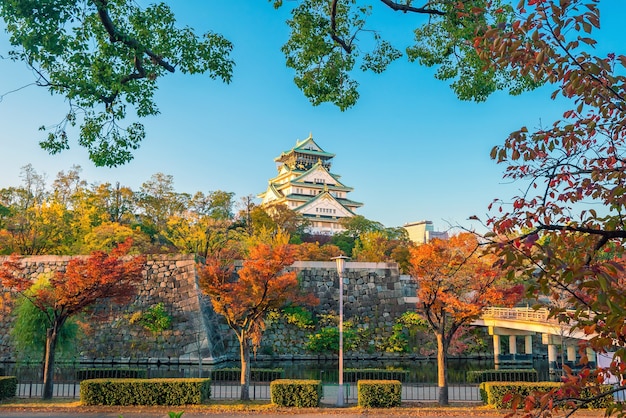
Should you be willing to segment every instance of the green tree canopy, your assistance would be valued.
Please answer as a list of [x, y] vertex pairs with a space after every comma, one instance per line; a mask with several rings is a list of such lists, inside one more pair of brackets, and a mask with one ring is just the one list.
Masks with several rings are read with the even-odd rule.
[[[98, 166], [118, 166], [129, 161], [145, 136], [144, 126], [138, 119], [159, 114], [155, 93], [164, 76], [175, 71], [190, 74], [204, 74], [227, 83], [231, 81], [234, 63], [231, 57], [233, 46], [224, 36], [210, 31], [198, 36], [192, 28], [179, 24], [167, 2], [159, 2], [144, 7], [132, 0], [8, 0], [0, 2], [0, 17], [4, 22], [11, 46], [7, 56], [28, 65], [35, 77], [34, 83], [67, 100], [68, 110], [63, 119], [51, 126], [49, 121], [40, 129], [48, 134], [39, 144], [52, 155], [70, 147], [69, 127], [78, 126], [77, 144], [87, 149], [90, 159]], [[410, 61], [436, 68], [436, 78], [451, 81], [451, 86], [460, 99], [481, 101], [497, 89], [505, 89], [515, 94], [544, 82], [526, 74], [514, 74], [500, 67], [487, 67], [475, 48], [474, 39], [493, 26], [508, 27], [514, 19], [514, 10], [505, 0], [474, 0], [459, 2], [437, 0], [421, 3], [405, 0], [303, 0], [296, 3], [270, 0], [277, 7], [289, 8], [292, 17], [285, 22], [291, 34], [282, 48], [286, 65], [294, 70], [294, 82], [314, 106], [329, 101], [344, 110], [354, 105], [359, 97], [358, 70], [382, 73], [394, 61], [404, 56]], [[415, 29], [406, 33], [408, 42], [400, 46], [385, 33], [379, 17], [396, 10], [398, 20], [414, 19]]]
[[233, 45], [222, 36], [209, 31], [200, 37], [189, 27], [178, 28], [174, 14], [166, 3], [159, 3], [142, 8], [132, 0], [54, 0], [42, 2], [35, 0], [8, 0], [0, 2], [0, 15], [10, 36], [11, 49], [9, 53], [11, 59], [24, 62], [32, 69], [38, 85], [66, 98], [70, 104], [65, 118], [50, 129], [41, 127], [48, 132], [47, 138], [39, 143], [43, 148], [53, 154], [69, 148], [67, 128], [78, 124], [80, 128], [78, 143], [87, 149], [91, 160], [98, 166], [116, 166], [128, 162], [146, 135], [140, 122], [126, 123], [128, 108], [132, 108], [137, 117], [156, 115], [159, 111], [153, 97], [161, 77], [177, 70], [188, 74], [204, 73], [229, 83], [234, 62], [229, 57]]

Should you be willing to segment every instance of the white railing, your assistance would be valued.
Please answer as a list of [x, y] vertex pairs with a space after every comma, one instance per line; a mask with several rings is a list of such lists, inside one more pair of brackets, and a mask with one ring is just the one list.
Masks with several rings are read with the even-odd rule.
[[507, 308], [490, 307], [483, 309], [481, 318], [506, 319], [545, 322], [553, 322], [553, 320], [548, 318], [549, 313], [548, 309], [542, 308], [536, 310], [532, 308]]

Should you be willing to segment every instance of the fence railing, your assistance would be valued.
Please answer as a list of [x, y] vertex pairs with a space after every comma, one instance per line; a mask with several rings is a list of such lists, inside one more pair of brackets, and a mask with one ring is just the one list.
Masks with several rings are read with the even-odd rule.
[[489, 307], [484, 309], [483, 309], [481, 317], [486, 318], [511, 319], [544, 322], [548, 321], [549, 312], [548, 309], [543, 308], [539, 309], [527, 308], [509, 308]]
[[[79, 399], [79, 381], [86, 378], [143, 377], [151, 378], [174, 377], [206, 377], [211, 379], [211, 398], [221, 400], [240, 398], [240, 377], [238, 369], [200, 369], [193, 365], [170, 367], [153, 367], [133, 365], [129, 367], [94, 367], [90, 365], [74, 363], [70, 364], [58, 364], [55, 371], [53, 397]], [[353, 369], [344, 371], [345, 402], [357, 402], [357, 381], [361, 379], [372, 379], [377, 380], [396, 379], [402, 382], [402, 401], [415, 401], [434, 402], [438, 400], [439, 392], [435, 377], [422, 373], [417, 370], [383, 370]], [[313, 370], [302, 368], [291, 368], [286, 370], [278, 369], [253, 369], [249, 391], [251, 399], [262, 400], [270, 400], [270, 381], [281, 378], [321, 379], [324, 391], [322, 403], [336, 403], [338, 386], [337, 370]], [[34, 398], [42, 396], [42, 368], [40, 364], [0, 363], [0, 374], [16, 376], [18, 381], [17, 396], [23, 398]], [[467, 377], [469, 372], [461, 370], [449, 370], [449, 401], [481, 401], [477, 381]]]

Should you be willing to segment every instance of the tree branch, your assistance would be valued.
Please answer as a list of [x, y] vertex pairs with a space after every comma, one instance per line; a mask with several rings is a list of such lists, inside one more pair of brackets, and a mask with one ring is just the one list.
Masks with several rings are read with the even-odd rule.
[[[352, 45], [352, 41], [354, 37], [348, 42], [337, 34], [337, 23], [336, 21], [338, 4], [340, 0], [332, 0], [330, 7], [330, 22], [331, 26], [330, 35], [333, 40], [339, 44], [344, 51], [348, 54], [352, 53], [353, 48]], [[385, 5], [395, 11], [400, 11], [405, 13], [409, 12], [422, 14], [445, 16], [446, 12], [436, 9], [425, 7], [414, 7], [409, 4], [398, 3], [391, 0], [381, 0]], [[105, 0], [100, 0], [101, 2]]]
[[104, 27], [109, 35], [109, 38], [112, 43], [119, 42], [136, 51], [140, 56], [144, 53], [150, 57], [155, 63], [170, 72], [175, 72], [175, 68], [160, 57], [148, 48], [138, 42], [137, 40], [119, 32], [112, 21], [107, 9], [108, 0], [93, 0], [93, 1], [97, 8], [99, 17]]
[[395, 11], [400, 11], [404, 13], [410, 12], [415, 13], [436, 15], [443, 16], [447, 13], [442, 11], [425, 7], [414, 7], [409, 4], [398, 3], [390, 0], [382, 0], [380, 1], [390, 8]]
[[[120, 42], [135, 51], [134, 56], [134, 66], [136, 71], [121, 78], [120, 84], [124, 85], [133, 80], [144, 79], [147, 75], [143, 65], [143, 55], [145, 54], [151, 59], [153, 63], [161, 67], [170, 72], [175, 72], [175, 68], [161, 57], [135, 39], [125, 34], [120, 32], [113, 22], [108, 12], [107, 6], [109, 0], [92, 0], [97, 9], [100, 20], [103, 26], [109, 35], [109, 39], [111, 43]], [[109, 106], [112, 104], [119, 94], [118, 90], [107, 96], [101, 96], [101, 99]]]
[[337, 5], [339, 0], [333, 0], [331, 4], [331, 11], [330, 15], [331, 25], [331, 32], [330, 34], [332, 39], [339, 44], [349, 55], [352, 51], [352, 46], [345, 42], [342, 38], [337, 35], [336, 30], [336, 23]]

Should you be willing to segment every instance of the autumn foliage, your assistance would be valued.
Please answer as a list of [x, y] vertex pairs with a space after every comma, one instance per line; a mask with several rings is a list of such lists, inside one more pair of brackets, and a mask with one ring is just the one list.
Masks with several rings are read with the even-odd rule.
[[[598, 352], [615, 352], [612, 366], [607, 370], [596, 372], [587, 369], [577, 374], [569, 373], [564, 378], [566, 385], [560, 390], [542, 398], [538, 405], [546, 412], [557, 406], [576, 408], [590, 403], [580, 396], [585, 385], [602, 382], [607, 373], [623, 375], [626, 356], [626, 335], [625, 318], [626, 294], [623, 290], [626, 194], [626, 168], [624, 156], [626, 152], [626, 55], [606, 48], [602, 43], [612, 37], [601, 38], [601, 8], [612, 3], [596, 0], [572, 1], [532, 0], [519, 2], [516, 12], [517, 17], [510, 25], [489, 27], [477, 36], [474, 44], [487, 65], [507, 71], [513, 75], [529, 76], [553, 87], [552, 99], [561, 98], [567, 106], [560, 117], [534, 128], [523, 126], [511, 133], [504, 143], [492, 149], [492, 158], [506, 167], [505, 178], [523, 183], [521, 193], [512, 199], [495, 200], [492, 205], [493, 214], [487, 223], [493, 228], [494, 251], [509, 271], [508, 276], [527, 280], [529, 296], [546, 300], [552, 314], [566, 326], [586, 332], [590, 338], [589, 345]], [[614, 403], [606, 411], [624, 411], [624, 403]], [[579, 361], [584, 364], [589, 360], [584, 354]], [[581, 353], [585, 352], [585, 343], [581, 342]]]
[[132, 244], [129, 240], [117, 246], [110, 254], [98, 250], [87, 257], [72, 258], [68, 263], [64, 271], [57, 271], [49, 280], [47, 285], [33, 288], [34, 281], [24, 273], [21, 258], [14, 256], [4, 262], [0, 270], [0, 283], [10, 294], [26, 298], [46, 315], [48, 328], [45, 354], [44, 375], [44, 398], [50, 398], [52, 394], [52, 381], [56, 343], [59, 331], [68, 318], [86, 310], [98, 302], [108, 301], [112, 303], [127, 303], [135, 293], [135, 285], [142, 277], [144, 257], [125, 257]]
[[435, 335], [437, 340], [439, 404], [448, 404], [447, 357], [452, 341], [460, 330], [478, 317], [484, 307], [498, 305], [511, 305], [519, 298], [522, 288], [501, 284], [502, 272], [496, 266], [496, 259], [492, 256], [483, 253], [475, 235], [470, 233], [460, 233], [447, 240], [435, 239], [430, 242], [411, 249], [411, 273], [417, 282], [417, 312], [423, 316], [428, 326]]
[[199, 269], [200, 273], [199, 281], [203, 292], [210, 296], [215, 311], [224, 317], [227, 323], [237, 336], [240, 346], [242, 376], [241, 380], [242, 388], [241, 398], [246, 401], [249, 397], [248, 388], [250, 377], [249, 361], [250, 350], [259, 346], [265, 325], [264, 320], [267, 313], [293, 305], [313, 305], [319, 302], [312, 294], [303, 294], [295, 271], [288, 272], [284, 270], [293, 263], [296, 247], [285, 242], [279, 243], [258, 243], [251, 247], [241, 269], [235, 272], [234, 260], [207, 257], [206, 264]]

